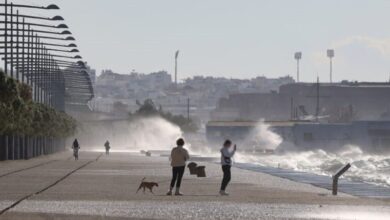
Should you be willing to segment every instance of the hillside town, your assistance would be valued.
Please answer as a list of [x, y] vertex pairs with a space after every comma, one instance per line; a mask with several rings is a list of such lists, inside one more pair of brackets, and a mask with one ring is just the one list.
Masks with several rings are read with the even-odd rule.
[[166, 71], [160, 71], [147, 74], [132, 72], [129, 74], [122, 74], [116, 73], [111, 70], [104, 70], [97, 77], [95, 71], [91, 70], [90, 72], [93, 79], [95, 92], [95, 99], [91, 101], [90, 106], [93, 111], [97, 112], [119, 114], [119, 115], [136, 111], [139, 107], [137, 103], [140, 103], [147, 99], [153, 100], [156, 104], [172, 114], [190, 116], [199, 122], [207, 122], [210, 118], [211, 112], [216, 109], [218, 101], [222, 98], [227, 98], [232, 94], [266, 93], [277, 92], [280, 86], [286, 84], [293, 83], [294, 79], [290, 76], [286, 76], [278, 78], [268, 78], [261, 76], [251, 79], [232, 79], [220, 77], [200, 76], [196, 76], [185, 79], [176, 85], [173, 81], [171, 75]]

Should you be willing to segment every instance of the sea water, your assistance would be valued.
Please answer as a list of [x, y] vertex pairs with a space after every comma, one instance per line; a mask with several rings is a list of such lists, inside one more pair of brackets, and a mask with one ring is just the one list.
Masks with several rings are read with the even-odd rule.
[[330, 152], [323, 149], [303, 150], [284, 143], [281, 137], [272, 131], [269, 126], [261, 121], [251, 134], [247, 138], [254, 140], [258, 143], [259, 148], [275, 150], [273, 154], [264, 155], [253, 153], [238, 153], [236, 157], [236, 161], [241, 162], [258, 164], [263, 166], [267, 166], [306, 172], [322, 175], [332, 176], [343, 166], [350, 163], [352, 167], [343, 176], [354, 181], [361, 181], [376, 184], [383, 186], [390, 187], [390, 154], [377, 154], [364, 152], [361, 147], [352, 145], [340, 146], [339, 150], [335, 152]]
[[[358, 146], [349, 145], [341, 146], [339, 151], [335, 152], [330, 152], [320, 149], [307, 150], [303, 151], [293, 147], [283, 144], [283, 139], [277, 134], [273, 132], [267, 124], [260, 122], [257, 127], [248, 135], [247, 140], [251, 143], [255, 143], [256, 148], [273, 150], [274, 154], [261, 154], [250, 151], [251, 146], [246, 146], [239, 145], [237, 153], [234, 159], [236, 162], [256, 164], [269, 167], [277, 167], [296, 171], [300, 171], [322, 175], [332, 176], [337, 170], [349, 162], [352, 166], [343, 176], [354, 181], [362, 181], [388, 187], [390, 187], [390, 155], [382, 154], [374, 154], [365, 152]], [[131, 122], [124, 122], [118, 125], [110, 126], [105, 127], [104, 131], [100, 129], [98, 133], [94, 139], [98, 140], [101, 135], [105, 137], [97, 142], [102, 144], [97, 148], [103, 150], [103, 144], [108, 136], [113, 147], [112, 150], [127, 150], [131, 151], [148, 150], [161, 150], [169, 152], [175, 145], [175, 140], [184, 134], [179, 127], [159, 117], [141, 119]], [[207, 157], [220, 157], [219, 149], [223, 146], [210, 147], [206, 144], [199, 144], [188, 139], [186, 145], [192, 155], [199, 155]], [[91, 136], [89, 133], [86, 137], [91, 140]]]
[[264, 166], [275, 167], [318, 174], [323, 175], [331, 176], [336, 173], [338, 169], [347, 164], [350, 163], [351, 167], [344, 175], [345, 178], [355, 181], [361, 181], [375, 184], [383, 186], [390, 187], [390, 155], [376, 155], [364, 153], [358, 146], [346, 145], [338, 152], [332, 153], [320, 149], [307, 151], [284, 151], [280, 153], [277, 152], [271, 155], [255, 155], [248, 153], [237, 153], [235, 160], [238, 162], [258, 164]]

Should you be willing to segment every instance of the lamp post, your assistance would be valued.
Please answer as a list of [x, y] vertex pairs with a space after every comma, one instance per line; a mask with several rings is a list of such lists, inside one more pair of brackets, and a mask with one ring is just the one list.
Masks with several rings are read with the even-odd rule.
[[[16, 68], [18, 80], [20, 71], [24, 82], [25, 70], [30, 73], [27, 81], [34, 89], [34, 100], [46, 104], [50, 103], [49, 98], [52, 92], [51, 88], [53, 88], [51, 80], [50, 81], [52, 72], [46, 68], [47, 59], [49, 50], [52, 51], [72, 53], [80, 52], [73, 47], [77, 46], [74, 44], [65, 45], [53, 44], [54, 43], [47, 44], [37, 41], [38, 37], [40, 40], [41, 38], [55, 40], [72, 41], [76, 40], [73, 37], [69, 36], [62, 38], [46, 36], [38, 36], [36, 33], [44, 33], [54, 35], [68, 35], [72, 33], [69, 31], [55, 32], [38, 30], [34, 31], [35, 35], [35, 41], [29, 40], [33, 37], [31, 32], [33, 32], [29, 23], [27, 36], [25, 32], [25, 18], [23, 18], [24, 23], [16, 22], [17, 28], [16, 54], [14, 56], [14, 48], [11, 48], [11, 55], [9, 58], [8, 54], [4, 54], [7, 59], [10, 58], [10, 62], [6, 61], [6, 66], [10, 63], [12, 72], [15, 66]], [[57, 49], [51, 48], [43, 48], [43, 45], [47, 45], [57, 47], [69, 47], [74, 49], [68, 50]], [[76, 59], [81, 59], [81, 56], [71, 56], [54, 55], [51, 57], [56, 57]], [[28, 50], [27, 63], [27, 69], [24, 65], [26, 59], [23, 52], [21, 58], [20, 55], [20, 49], [23, 51], [26, 49]], [[19, 25], [23, 23], [22, 35], [19, 34]], [[68, 27], [65, 25], [58, 26], [49, 26], [52, 28], [63, 28]], [[30, 63], [30, 56], [35, 58]], [[19, 42], [21, 36], [23, 39], [23, 43]], [[24, 38], [28, 38], [28, 43], [25, 42]], [[34, 50], [34, 54], [30, 54], [30, 48], [32, 52]], [[17, 20], [20, 16], [17, 12]], [[14, 58], [16, 58], [16, 67], [15, 65]], [[20, 60], [24, 64], [20, 65]], [[1, 31], [6, 29], [0, 29]]]
[[[13, 63], [13, 37], [14, 39], [13, 34], [13, 4], [11, 1], [10, 12], [11, 12], [10, 17], [11, 33], [11, 37], [10, 35], [11, 39], [10, 45], [11, 51], [11, 63]], [[10, 72], [12, 79], [13, 77], [13, 69], [11, 66], [10, 70], [11, 74]]]
[[[14, 4], [14, 7], [21, 8], [39, 9], [50, 10], [58, 10], [60, 9], [57, 5], [53, 4], [47, 5], [49, 6], [38, 6], [26, 5], [18, 4]], [[0, 3], [0, 7], [4, 7], [3, 6], [7, 7], [7, 0], [5, 1], [5, 5], [4, 3]]]
[[5, 49], [4, 47], [5, 54], [4, 65], [5, 73], [8, 74], [7, 59], [8, 49], [7, 51], [8, 45], [8, 2], [9, 1], [5, 0], [4, 11], [5, 16], [4, 23], [4, 39]]
[[175, 56], [175, 86], [177, 87], [178, 70], [178, 63], [179, 51], [180, 50], [176, 51]]
[[[85, 64], [81, 61], [82, 57], [78, 55], [65, 55], [61, 53], [75, 54], [79, 52], [75, 43], [65, 44], [58, 44], [51, 41], [47, 42], [43, 41], [44, 39], [63, 41], [75, 41], [73, 37], [64, 35], [69, 35], [73, 34], [69, 30], [57, 31], [45, 30], [48, 29], [68, 29], [68, 26], [64, 24], [52, 25], [48, 24], [32, 23], [26, 19], [36, 20], [59, 21], [65, 20], [61, 16], [47, 17], [32, 16], [19, 13], [19, 9], [14, 15], [14, 9], [23, 8], [50, 10], [60, 8], [55, 5], [50, 5], [43, 7], [8, 3], [9, 1], [5, 0], [5, 3], [1, 3], [0, 7], [4, 7], [3, 13], [0, 13], [0, 17], [6, 18], [0, 20], [0, 24], [4, 24], [4, 28], [0, 30], [5, 32], [0, 37], [4, 37], [4, 41], [0, 41], [0, 55], [4, 55], [3, 59], [6, 72], [13, 74], [16, 70], [16, 78], [19, 79], [21, 73], [22, 82], [26, 81], [34, 90], [34, 100], [50, 106], [57, 106], [58, 109], [65, 110], [65, 96], [71, 96], [71, 100], [78, 100], [80, 104], [89, 101], [93, 96], [93, 88], [88, 74], [85, 70]], [[37, 27], [46, 29], [38, 31]], [[55, 55], [51, 52], [60, 52]]]
[[[14, 7], [15, 8], [21, 8], [40, 9], [51, 10], [60, 8], [56, 5], [52, 4], [45, 7], [33, 6], [29, 5], [13, 4], [11, 1], [10, 5], [7, 0], [5, 0], [5, 3], [0, 3], [0, 7], [4, 7], [4, 13], [0, 13], [0, 16], [4, 16], [4, 21], [0, 22], [4, 24], [4, 42], [5, 46], [4, 50], [5, 52], [4, 67], [6, 73], [8, 74], [8, 65], [7, 67], [8, 59], [8, 42], [10, 43], [11, 49], [11, 54], [12, 54], [14, 53], [13, 48], [13, 42], [14, 38], [13, 33], [14, 32], [13, 25], [14, 20], [13, 17], [17, 16], [17, 20], [20, 17], [27, 18], [31, 18], [47, 20], [63, 20], [63, 18], [59, 16], [56, 16], [52, 18], [45, 18], [33, 16], [19, 15], [20, 14], [15, 15], [13, 12]], [[8, 17], [10, 17], [11, 35], [11, 42], [9, 42], [8, 38]], [[13, 71], [12, 67], [10, 71], [11, 73], [11, 77], [13, 77]], [[10, 6], [10, 13], [8, 13], [8, 9]]]
[[[43, 21], [60, 21], [65, 20], [60, 16], [46, 17], [27, 15], [20, 12], [20, 8], [51, 10], [60, 9], [55, 5], [50, 5], [43, 7], [29, 5], [15, 4], [8, 0], [4, 0], [0, 5], [5, 9], [0, 10], [0, 23], [2, 27], [0, 29], [0, 55], [3, 56], [5, 72], [15, 79], [29, 84], [34, 91], [34, 101], [53, 107], [61, 111], [65, 111], [65, 97], [69, 95], [69, 100], [78, 102], [76, 104], [86, 104], [93, 96], [93, 91], [91, 82], [88, 74], [83, 72], [84, 66], [81, 60], [81, 56], [74, 54], [79, 52], [76, 44], [57, 44], [52, 40], [67, 41], [74, 41], [70, 31], [66, 30], [62, 30], [52, 31], [47, 29], [68, 29], [68, 25], [62, 24], [56, 25], [33, 23], [28, 20]], [[47, 144], [48, 137], [33, 138], [22, 135], [12, 135], [12, 144], [8, 145], [8, 136], [7, 138], [6, 155], [13, 155], [11, 158], [17, 159], [22, 157], [16, 155], [24, 155], [23, 158], [29, 158], [37, 155], [41, 152], [53, 152], [53, 146], [52, 142]], [[19, 146], [19, 139], [23, 139], [22, 146]], [[30, 143], [32, 144], [32, 148], [27, 148]], [[44, 42], [47, 38], [50, 42]], [[18, 141], [15, 148], [15, 140]]]
[[328, 49], [327, 52], [327, 56], [330, 60], [330, 83], [333, 83], [333, 64], [332, 60], [333, 60], [335, 54], [333, 49]]
[[296, 52], [294, 55], [295, 60], [296, 58], [297, 64], [297, 82], [301, 81], [300, 80], [300, 61], [302, 57], [302, 52]]

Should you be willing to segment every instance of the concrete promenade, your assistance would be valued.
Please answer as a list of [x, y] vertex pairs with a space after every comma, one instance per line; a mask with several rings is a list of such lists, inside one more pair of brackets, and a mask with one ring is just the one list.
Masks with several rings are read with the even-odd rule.
[[[206, 166], [207, 178], [198, 178], [189, 175], [188, 168], [185, 173], [182, 189], [184, 197], [165, 196], [170, 178], [170, 168], [166, 157], [146, 157], [136, 153], [113, 153], [109, 156], [94, 152], [80, 152], [80, 161], [75, 161], [70, 157], [72, 152], [66, 152], [45, 157], [38, 158], [27, 161], [14, 161], [0, 162], [0, 219], [30, 219], [34, 220], [61, 219], [390, 219], [390, 200], [363, 199], [343, 194], [333, 198], [330, 191], [305, 184], [295, 182], [261, 173], [232, 168], [233, 179], [228, 191], [232, 194], [228, 197], [217, 196], [222, 174], [219, 165], [203, 162], [197, 163]], [[159, 182], [160, 187], [155, 189], [155, 195], [148, 193], [135, 193], [141, 180], [145, 177], [150, 181]]]

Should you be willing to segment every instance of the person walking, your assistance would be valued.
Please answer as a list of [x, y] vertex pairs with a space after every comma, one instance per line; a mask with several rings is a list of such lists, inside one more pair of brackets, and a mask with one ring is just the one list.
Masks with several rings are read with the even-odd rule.
[[111, 149], [109, 141], [107, 140], [104, 145], [105, 146], [106, 154], [107, 155], [109, 155], [110, 147]]
[[168, 191], [167, 195], [172, 195], [172, 191], [176, 184], [176, 188], [175, 195], [180, 196], [184, 195], [180, 192], [181, 183], [183, 175], [185, 170], [186, 162], [190, 158], [189, 155], [188, 151], [183, 147], [185, 145], [185, 141], [181, 138], [176, 141], [176, 143], [177, 147], [173, 148], [171, 152], [171, 157], [170, 157], [172, 169], [172, 178], [169, 191]]
[[228, 196], [229, 195], [226, 191], [226, 189], [231, 179], [231, 174], [232, 158], [234, 155], [237, 149], [237, 147], [235, 144], [233, 150], [231, 150], [232, 143], [230, 140], [226, 140], [223, 145], [223, 146], [221, 150], [221, 162], [223, 174], [223, 179], [221, 185], [220, 191], [220, 195], [224, 196]]
[[74, 158], [75, 156], [75, 160], [78, 160], [78, 154], [80, 147], [77, 139], [75, 139], [72, 146], [73, 152]]

